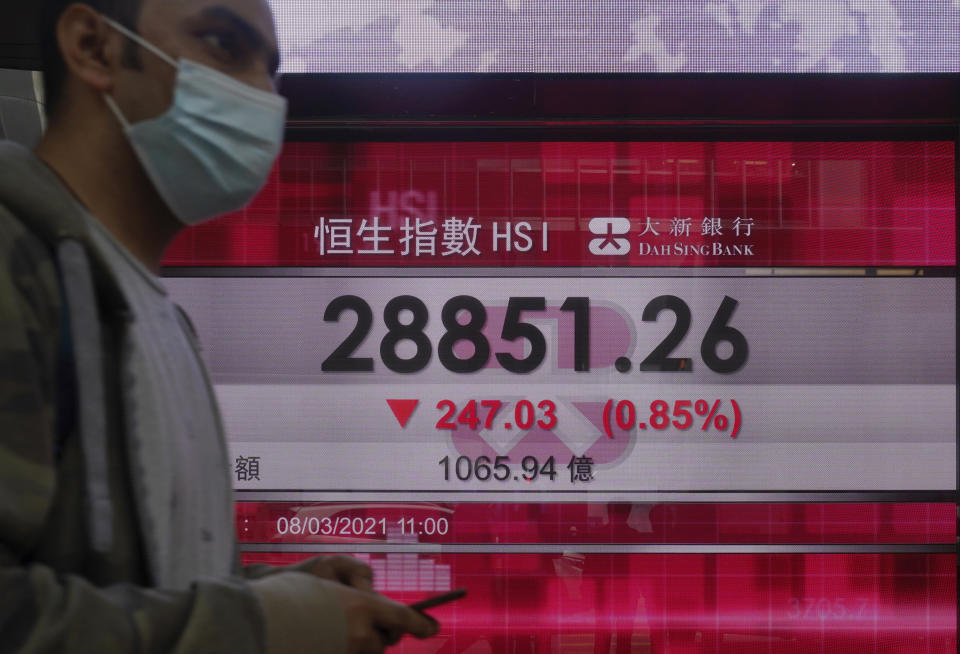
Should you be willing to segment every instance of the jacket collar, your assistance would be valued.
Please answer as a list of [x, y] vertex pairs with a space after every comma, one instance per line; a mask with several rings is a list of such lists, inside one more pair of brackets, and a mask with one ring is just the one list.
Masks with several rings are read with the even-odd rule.
[[14, 215], [46, 242], [54, 242], [63, 238], [72, 238], [89, 245], [87, 231], [82, 214], [83, 209], [58, 176], [30, 150], [10, 141], [0, 141], [0, 201]]
[[0, 204], [19, 220], [54, 251], [58, 243], [64, 240], [74, 240], [83, 245], [91, 264], [94, 280], [101, 305], [122, 312], [128, 307], [117, 282], [106, 263], [93, 245], [84, 216], [84, 209], [56, 173], [28, 149], [10, 141], [0, 141]]

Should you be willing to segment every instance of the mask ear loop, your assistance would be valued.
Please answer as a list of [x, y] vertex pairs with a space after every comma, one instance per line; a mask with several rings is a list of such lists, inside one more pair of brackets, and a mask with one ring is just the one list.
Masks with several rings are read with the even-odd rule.
[[[178, 62], [161, 50], [156, 46], [120, 23], [106, 15], [102, 14], [99, 16], [112, 28], [158, 57], [175, 68], [179, 68]], [[126, 120], [112, 96], [108, 94], [104, 94], [104, 99], [108, 106], [121, 124], [125, 131], [129, 131], [131, 124]]]
[[120, 123], [124, 130], [125, 131], [129, 131], [131, 127], [130, 123], [126, 120], [112, 96], [104, 92], [103, 97], [106, 103]]
[[147, 50], [175, 68], [179, 68], [178, 62], [169, 55], [125, 26], [113, 19], [101, 13], [101, 17], [109, 26]]

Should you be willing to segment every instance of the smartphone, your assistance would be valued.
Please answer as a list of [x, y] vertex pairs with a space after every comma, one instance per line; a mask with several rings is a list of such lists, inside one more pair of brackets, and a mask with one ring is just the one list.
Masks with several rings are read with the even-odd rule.
[[420, 612], [454, 601], [458, 600], [466, 596], [467, 592], [466, 588], [461, 588], [449, 592], [433, 596], [409, 605], [413, 609]]

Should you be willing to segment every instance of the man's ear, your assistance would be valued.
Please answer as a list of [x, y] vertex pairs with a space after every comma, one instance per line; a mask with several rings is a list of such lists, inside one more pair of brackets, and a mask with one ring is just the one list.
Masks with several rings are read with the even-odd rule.
[[122, 37], [110, 28], [94, 9], [85, 4], [75, 3], [68, 6], [59, 19], [56, 30], [58, 42], [69, 76], [99, 95], [113, 91], [114, 79], [122, 52]]

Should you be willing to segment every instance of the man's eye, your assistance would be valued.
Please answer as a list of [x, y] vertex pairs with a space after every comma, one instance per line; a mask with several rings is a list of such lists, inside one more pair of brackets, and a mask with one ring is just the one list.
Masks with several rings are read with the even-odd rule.
[[225, 54], [232, 56], [236, 56], [239, 51], [239, 45], [238, 41], [234, 36], [227, 33], [219, 32], [209, 32], [201, 35], [201, 39], [206, 43], [215, 49], [220, 51]]

